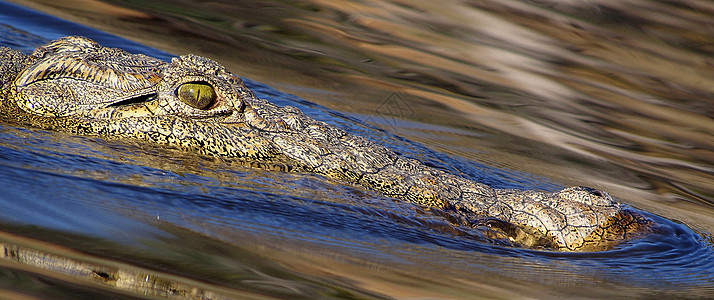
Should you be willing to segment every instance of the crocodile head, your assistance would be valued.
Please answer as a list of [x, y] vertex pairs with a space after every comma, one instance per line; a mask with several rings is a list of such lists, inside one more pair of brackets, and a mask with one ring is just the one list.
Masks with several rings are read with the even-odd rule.
[[30, 125], [77, 133], [136, 138], [206, 154], [257, 159], [274, 159], [281, 154], [265, 140], [267, 131], [299, 131], [299, 112], [293, 108], [281, 108], [256, 97], [245, 85], [243, 81], [216, 62], [207, 58], [193, 55], [179, 56], [168, 63], [140, 54], [131, 54], [119, 49], [103, 47], [91, 40], [81, 37], [65, 37], [38, 48], [31, 55], [32, 63], [18, 74], [6, 100], [14, 101], [17, 111], [3, 114]]

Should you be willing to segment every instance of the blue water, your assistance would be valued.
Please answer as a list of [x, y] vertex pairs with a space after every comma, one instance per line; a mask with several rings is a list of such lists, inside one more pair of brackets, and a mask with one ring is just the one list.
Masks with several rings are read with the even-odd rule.
[[[701, 235], [684, 225], [654, 216], [663, 232], [627, 243], [614, 250], [597, 253], [560, 253], [519, 249], [484, 239], [477, 229], [454, 227], [442, 217], [407, 203], [402, 203], [354, 186], [338, 183], [310, 174], [290, 174], [243, 168], [219, 159], [205, 158], [142, 144], [91, 137], [83, 137], [0, 124], [0, 224], [58, 231], [106, 240], [147, 251], [173, 234], [166, 226], [182, 228], [231, 244], [259, 244], [267, 240], [296, 245], [343, 255], [395, 269], [420, 267], [451, 269], [458, 274], [474, 276], [494, 275], [553, 288], [555, 295], [578, 294], [577, 286], [601, 291], [601, 296], [612, 296], [608, 290], [634, 290], [635, 295], [713, 296], [714, 291], [714, 250], [707, 234]], [[561, 188], [559, 184], [531, 174], [502, 169], [442, 154], [362, 122], [358, 116], [339, 113], [246, 78], [247, 85], [259, 96], [280, 105], [293, 105], [310, 116], [385, 145], [400, 153], [497, 188], [538, 189], [552, 191]], [[0, 1], [0, 46], [8, 46], [29, 53], [35, 47], [60, 36], [82, 34], [105, 45], [169, 60], [172, 55], [127, 40]]]

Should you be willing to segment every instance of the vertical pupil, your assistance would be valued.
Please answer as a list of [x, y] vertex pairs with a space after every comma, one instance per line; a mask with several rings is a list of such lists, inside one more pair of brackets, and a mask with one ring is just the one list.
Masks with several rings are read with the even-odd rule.
[[183, 83], [179, 88], [177, 94], [181, 101], [189, 105], [194, 108], [203, 110], [208, 109], [215, 103], [217, 96], [212, 86], [206, 83], [201, 82]]

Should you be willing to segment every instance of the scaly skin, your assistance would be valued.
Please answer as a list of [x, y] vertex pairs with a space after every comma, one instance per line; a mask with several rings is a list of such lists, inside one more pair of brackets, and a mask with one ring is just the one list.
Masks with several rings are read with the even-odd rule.
[[421, 205], [455, 212], [465, 217], [472, 226], [485, 225], [492, 228], [493, 237], [504, 238], [527, 247], [548, 247], [564, 251], [602, 250], [608, 249], [632, 236], [648, 232], [652, 222], [636, 211], [623, 207], [604, 192], [584, 187], [568, 188], [555, 193], [494, 189], [484, 184], [468, 180], [425, 165], [416, 160], [400, 156], [387, 148], [308, 117], [293, 107], [279, 107], [255, 96], [240, 79], [212, 60], [194, 55], [181, 56], [168, 63], [142, 55], [130, 54], [118, 49], [105, 48], [83, 37], [65, 37], [38, 48], [31, 55], [26, 56], [8, 48], [0, 48], [0, 77], [0, 116], [7, 121], [42, 128], [82, 134], [142, 140], [207, 155], [235, 158], [251, 165], [288, 171], [312, 172], [343, 181], [359, 184], [392, 197], [406, 200]]

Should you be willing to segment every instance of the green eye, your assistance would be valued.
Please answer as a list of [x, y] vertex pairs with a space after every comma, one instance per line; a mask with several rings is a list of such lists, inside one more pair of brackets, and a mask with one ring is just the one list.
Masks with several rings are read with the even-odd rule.
[[202, 110], [206, 110], [211, 108], [217, 100], [217, 96], [212, 86], [204, 82], [191, 82], [180, 85], [177, 91], [177, 95], [180, 100], [194, 108]]

